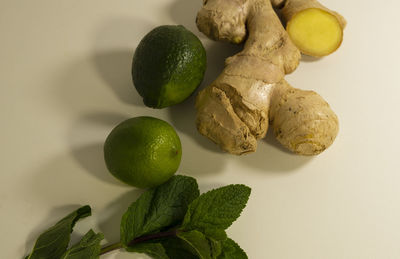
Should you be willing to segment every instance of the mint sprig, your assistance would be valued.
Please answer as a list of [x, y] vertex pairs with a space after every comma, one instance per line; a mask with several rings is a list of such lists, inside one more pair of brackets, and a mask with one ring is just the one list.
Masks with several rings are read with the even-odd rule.
[[197, 183], [195, 179], [190, 177], [178, 175], [169, 180], [165, 183], [153, 189], [147, 191], [140, 196], [128, 209], [122, 217], [121, 226], [121, 239], [122, 243], [125, 247], [129, 247], [131, 242], [136, 238], [145, 235], [158, 232], [166, 228], [179, 224], [184, 216], [190, 203], [199, 196], [199, 191]]
[[155, 188], [147, 190], [136, 201], [131, 204], [121, 219], [121, 239], [119, 243], [109, 245], [101, 248], [100, 243], [104, 236], [91, 230], [76, 244], [69, 247], [70, 235], [76, 222], [80, 219], [91, 215], [91, 210], [89, 206], [84, 206], [73, 212], [58, 222], [52, 227], [40, 235], [31, 253], [25, 258], [30, 259], [97, 259], [101, 255], [117, 249], [123, 249], [128, 252], [144, 253], [156, 259], [226, 259], [230, 258], [241, 259], [247, 258], [246, 253], [232, 240], [227, 237], [225, 230], [239, 217], [247, 202], [250, 194], [250, 188], [244, 185], [230, 185], [210, 191], [200, 196], [196, 179], [186, 176], [174, 176], [167, 182]]
[[31, 253], [26, 259], [37, 259], [52, 258], [56, 259], [61, 257], [66, 251], [70, 240], [70, 236], [74, 226], [77, 221], [83, 218], [87, 217], [91, 215], [91, 208], [87, 205], [82, 207], [71, 213], [59, 221], [53, 226], [39, 236]]
[[159, 243], [137, 243], [135, 246], [127, 248], [127, 251], [130, 252], [144, 253], [150, 256], [155, 259], [169, 259], [169, 258], [163, 245]]
[[179, 239], [180, 238], [184, 241], [191, 246], [193, 253], [199, 257], [197, 258], [204, 259], [211, 259], [212, 257], [211, 247], [209, 242], [207, 238], [204, 234], [199, 231], [195, 230], [191, 230], [193, 231], [185, 232], [180, 232], [178, 235]]
[[103, 238], [104, 238], [103, 234], [100, 233], [96, 234], [93, 230], [89, 230], [89, 232], [83, 236], [83, 237], [80, 242], [74, 245], [64, 253], [64, 255], [60, 258], [65, 259], [77, 259], [81, 258], [94, 259], [100, 258], [99, 257], [101, 251], [101, 247], [100, 243]]
[[246, 205], [250, 194], [250, 188], [244, 185], [231, 185], [223, 187], [208, 192], [202, 195], [191, 203], [184, 219], [181, 229], [185, 231], [197, 230], [217, 240], [225, 240], [227, 237], [225, 231], [240, 215], [240, 214]]
[[234, 258], [237, 259], [247, 259], [247, 255], [246, 254], [240, 247], [236, 242], [229, 238], [228, 239], [222, 242], [222, 252], [218, 258], [219, 259], [230, 259]]

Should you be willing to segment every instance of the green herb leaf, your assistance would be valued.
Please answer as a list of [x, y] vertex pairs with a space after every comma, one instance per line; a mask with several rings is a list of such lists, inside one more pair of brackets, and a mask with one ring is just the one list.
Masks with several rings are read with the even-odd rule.
[[207, 237], [212, 238], [219, 241], [228, 239], [227, 238], [227, 235], [225, 231], [226, 230], [210, 227], [206, 227], [208, 228], [202, 229], [206, 235]]
[[178, 175], [173, 177], [165, 183], [153, 189], [147, 191], [140, 196], [137, 201], [131, 204], [127, 211], [123, 216], [121, 222], [121, 241], [125, 247], [128, 247], [130, 242], [136, 238], [146, 234], [155, 233], [165, 228], [179, 224], [183, 219], [189, 204], [199, 196], [199, 192], [197, 183], [195, 179], [190, 177]]
[[163, 246], [159, 243], [139, 243], [125, 249], [129, 252], [145, 253], [155, 259], [169, 259], [169, 258]]
[[212, 259], [213, 258], [218, 258], [218, 257], [222, 252], [222, 242], [224, 241], [219, 241], [212, 238], [209, 238], [208, 237], [211, 248]]
[[65, 259], [98, 259], [101, 251], [101, 247], [100, 243], [103, 238], [104, 238], [103, 234], [99, 233], [96, 234], [93, 230], [89, 230], [89, 232], [82, 238], [80, 242], [76, 244], [66, 251], [64, 255], [60, 258]]
[[233, 259], [231, 258], [240, 259], [248, 259], [248, 258], [245, 252], [241, 249], [239, 245], [231, 239], [228, 238], [228, 239], [222, 242], [222, 251], [221, 255], [218, 256], [218, 259]]
[[83, 206], [62, 219], [53, 226], [39, 236], [31, 253], [26, 259], [59, 259], [65, 252], [68, 246], [70, 239], [70, 235], [76, 222], [80, 219], [91, 215], [91, 210], [90, 206]]
[[197, 230], [203, 233], [208, 237], [218, 240], [225, 240], [226, 238], [225, 230], [239, 217], [247, 202], [251, 191], [251, 189], [244, 185], [230, 185], [207, 192], [203, 194], [191, 203], [185, 216], [181, 229], [185, 231]]
[[177, 236], [183, 240], [192, 247], [197, 255], [200, 259], [212, 259], [212, 253], [209, 241], [204, 234], [196, 230], [192, 230], [194, 231], [184, 232], [179, 232]]
[[172, 259], [198, 259], [198, 255], [197, 257], [195, 251], [191, 246], [181, 239], [172, 237], [173, 238], [168, 238], [161, 241], [161, 243], [166, 251], [167, 255]]

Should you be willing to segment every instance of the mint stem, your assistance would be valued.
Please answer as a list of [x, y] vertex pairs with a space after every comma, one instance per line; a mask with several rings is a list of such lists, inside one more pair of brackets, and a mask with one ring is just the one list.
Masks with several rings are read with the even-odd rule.
[[135, 244], [151, 240], [167, 237], [174, 236], [176, 236], [177, 232], [177, 229], [173, 229], [171, 230], [157, 233], [143, 236], [136, 238], [130, 242], [129, 242], [128, 246], [132, 246]]
[[[168, 231], [142, 236], [134, 239], [130, 242], [129, 242], [128, 246], [132, 246], [138, 243], [157, 239], [167, 237], [176, 236], [177, 234], [177, 229], [173, 229]], [[101, 250], [100, 255], [122, 248], [122, 243], [116, 243], [103, 247]]]
[[123, 248], [121, 243], [116, 243], [114, 244], [113, 244], [106, 246], [102, 248], [101, 249], [100, 255], [102, 255], [109, 252], [119, 249]]

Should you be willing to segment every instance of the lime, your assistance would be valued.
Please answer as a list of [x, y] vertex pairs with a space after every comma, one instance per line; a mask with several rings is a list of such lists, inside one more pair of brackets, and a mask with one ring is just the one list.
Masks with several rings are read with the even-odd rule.
[[165, 121], [151, 117], [135, 117], [122, 122], [113, 129], [106, 139], [104, 146], [104, 157], [108, 170], [118, 179], [130, 185], [142, 188], [153, 187], [161, 184], [169, 179], [177, 170], [180, 164], [182, 152], [180, 139], [172, 126]]
[[138, 92], [143, 98], [145, 105], [154, 108], [162, 108], [180, 103], [190, 96], [200, 84], [202, 82], [206, 68], [206, 52], [200, 40], [191, 32], [182, 26], [165, 25], [157, 27], [148, 33], [140, 42], [134, 54], [132, 66], [132, 76], [134, 85]]

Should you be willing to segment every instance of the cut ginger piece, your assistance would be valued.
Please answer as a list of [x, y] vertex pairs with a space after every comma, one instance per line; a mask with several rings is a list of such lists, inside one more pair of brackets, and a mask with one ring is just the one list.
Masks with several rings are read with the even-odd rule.
[[325, 7], [317, 0], [271, 0], [274, 7], [279, 10], [283, 21], [286, 23], [286, 30], [294, 44], [298, 47], [300, 51], [304, 54], [316, 57], [326, 56], [338, 49], [341, 44], [343, 37], [343, 31], [346, 25], [346, 20], [338, 13]]
[[296, 13], [287, 24], [286, 29], [291, 38], [294, 43], [300, 50], [304, 54], [316, 57], [319, 57], [327, 55], [335, 51], [341, 44], [343, 37], [342, 27], [337, 18], [332, 14], [324, 10], [316, 8], [309, 8]]

